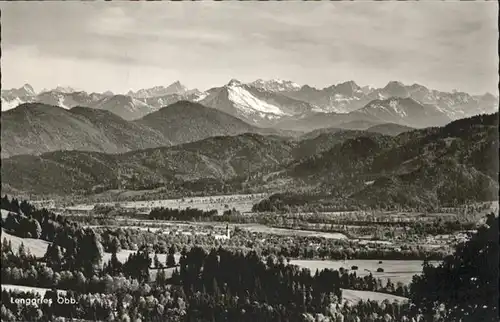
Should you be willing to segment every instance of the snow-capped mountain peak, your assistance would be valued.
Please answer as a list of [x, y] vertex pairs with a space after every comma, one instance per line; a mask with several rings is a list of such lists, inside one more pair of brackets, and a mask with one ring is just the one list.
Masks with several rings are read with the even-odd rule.
[[35, 90], [33, 88], [30, 84], [26, 83], [22, 87], [18, 88], [14, 88], [7, 90], [2, 90], [2, 96], [18, 97], [27, 96], [35, 96], [36, 94]]
[[334, 86], [336, 92], [345, 96], [354, 96], [356, 92], [360, 92], [361, 94], [361, 87], [351, 80], [346, 82], [340, 83]]
[[[215, 108], [240, 118], [252, 124], [260, 126], [269, 126], [281, 118], [292, 116], [311, 111], [313, 107], [309, 103], [292, 98], [285, 95], [276, 88], [266, 90], [263, 86], [270, 84], [283, 86], [291, 84], [293, 82], [275, 80], [269, 81], [258, 80], [252, 83], [246, 84], [236, 79], [231, 79], [227, 84], [221, 87], [210, 89], [200, 96], [199, 102], [204, 105], [210, 107]], [[298, 88], [298, 85], [292, 85]]]
[[188, 88], [182, 84], [178, 81], [177, 81], [173, 83], [166, 88], [167, 92], [167, 94], [183, 94], [187, 92], [188, 92]]
[[23, 86], [17, 89], [15, 88], [7, 90], [1, 90], [1, 110], [6, 111], [14, 108], [24, 103], [32, 101], [36, 97], [36, 93], [33, 88], [30, 84], [24, 84]]
[[413, 90], [424, 90], [428, 91], [428, 89], [424, 86], [420, 84], [416, 83], [413, 84], [408, 87]]
[[405, 98], [399, 97], [392, 97], [384, 100], [374, 100], [361, 109], [354, 112], [368, 115], [375, 120], [378, 120], [384, 122], [393, 123], [417, 127], [423, 127], [444, 124], [450, 121], [450, 119], [445, 112], [437, 106], [429, 104], [423, 104], [410, 97]]
[[402, 83], [398, 81], [390, 81], [382, 90], [382, 95], [384, 98], [395, 97], [409, 97], [409, 89]]
[[32, 86], [30, 84], [26, 83], [18, 90], [20, 90], [24, 91], [27, 95], [31, 96], [36, 95], [36, 93]]
[[69, 94], [70, 93], [76, 92], [79, 91], [71, 87], [65, 86], [67, 87], [60, 86], [58, 86], [52, 91], [57, 92]]
[[228, 87], [241, 86], [242, 84], [242, 82], [236, 79], [231, 79], [227, 84]]
[[301, 87], [297, 83], [290, 81], [280, 79], [273, 79], [265, 81], [262, 78], [248, 84], [250, 86], [264, 90], [276, 92], [299, 91]]
[[156, 97], [175, 94], [184, 94], [188, 91], [187, 87], [182, 84], [178, 81], [177, 81], [166, 87], [164, 86], [156, 86], [149, 88], [139, 90], [135, 92], [131, 90], [126, 94], [136, 98], [147, 98]]
[[387, 85], [386, 84], [386, 88], [391, 87], [403, 87], [405, 86], [402, 82], [398, 81], [389, 81]]

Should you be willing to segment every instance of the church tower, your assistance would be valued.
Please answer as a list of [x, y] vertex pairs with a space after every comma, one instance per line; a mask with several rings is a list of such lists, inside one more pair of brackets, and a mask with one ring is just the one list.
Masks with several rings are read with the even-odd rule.
[[228, 224], [226, 226], [226, 233], [227, 239], [230, 239], [230, 232]]

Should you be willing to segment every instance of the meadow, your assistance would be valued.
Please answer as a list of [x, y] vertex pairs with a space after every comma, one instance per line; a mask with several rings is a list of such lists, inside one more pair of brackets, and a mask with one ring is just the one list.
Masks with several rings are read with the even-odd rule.
[[[7, 242], [11, 242], [12, 248], [14, 250], [18, 250], [20, 245], [23, 244], [26, 251], [28, 251], [34, 256], [38, 258], [42, 258], [46, 254], [47, 248], [51, 243], [44, 240], [29, 238], [21, 238], [10, 234], [6, 232], [2, 229], [1, 238], [3, 243], [4, 238]], [[130, 255], [136, 253], [136, 251], [123, 249], [116, 253], [117, 254], [117, 258], [121, 263], [125, 263]], [[167, 258], [168, 254], [156, 253], [158, 258], [161, 263], [165, 263]], [[111, 258], [112, 254], [108, 252], [104, 252], [102, 258], [103, 262], [108, 262]], [[175, 254], [174, 257], [178, 263], [181, 254]], [[150, 258], [153, 259], [154, 253], [150, 254]]]
[[12, 245], [12, 249], [18, 250], [20, 245], [23, 244], [26, 250], [28, 250], [33, 255], [38, 258], [40, 258], [44, 256], [50, 243], [44, 240], [39, 239], [27, 238], [21, 238], [10, 234], [6, 232], [2, 228], [1, 239], [3, 244], [4, 237], [8, 243], [10, 241]]
[[[221, 214], [228, 209], [235, 209], [241, 212], [250, 212], [254, 204], [268, 196], [267, 194], [249, 194], [245, 195], [241, 194], [234, 194], [232, 195], [197, 197], [192, 197], [176, 199], [169, 199], [145, 201], [138, 201], [120, 202], [119, 205], [124, 208], [133, 209], [150, 209], [158, 207], [172, 208], [181, 209], [190, 207], [207, 211], [215, 209]], [[63, 209], [73, 211], [89, 211], [93, 209], [96, 204], [93, 203], [89, 204], [82, 204], [66, 207]], [[99, 204], [103, 205], [114, 206], [118, 203], [112, 202], [107, 202]]]
[[361, 301], [365, 302], [370, 301], [382, 302], [386, 300], [392, 303], [392, 302], [397, 301], [401, 303], [407, 302], [409, 298], [379, 292], [365, 291], [345, 289], [342, 289], [342, 303], [350, 306], [355, 305]]
[[[336, 261], [330, 260], [291, 260], [290, 264], [298, 266], [302, 268], [306, 268], [310, 269], [313, 275], [317, 270], [329, 269], [338, 270], [342, 268], [355, 272], [357, 276], [365, 276], [371, 274], [376, 278], [381, 279], [385, 284], [389, 279], [394, 283], [400, 282], [404, 284], [407, 284], [411, 282], [413, 276], [422, 272], [422, 267], [423, 261], [413, 260], [360, 260], [353, 259], [349, 260]], [[351, 269], [352, 265], [359, 268], [355, 271]], [[383, 269], [383, 272], [376, 272], [379, 268]], [[430, 262], [434, 265], [439, 262]]]

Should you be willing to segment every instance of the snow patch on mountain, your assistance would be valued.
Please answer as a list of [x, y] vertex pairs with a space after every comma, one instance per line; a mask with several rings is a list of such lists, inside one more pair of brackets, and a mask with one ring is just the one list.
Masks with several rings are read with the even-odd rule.
[[315, 104], [311, 110], [312, 112], [321, 113], [328, 113], [345, 114], [350, 112], [341, 106], [338, 106], [334, 104], [330, 104], [329, 106], [316, 106]]
[[312, 106], [314, 107], [310, 110], [313, 112], [320, 113], [327, 113], [334, 112], [329, 110], [328, 109], [317, 106]]
[[351, 98], [343, 96], [345, 95], [340, 94], [335, 94], [334, 97], [335, 101], [350, 101], [353, 99]]
[[231, 81], [227, 87], [228, 95], [228, 99], [234, 103], [235, 107], [242, 111], [245, 114], [252, 114], [256, 112], [261, 112], [267, 114], [271, 114], [283, 116], [288, 114], [284, 113], [279, 107], [268, 103], [257, 98], [248, 91], [241, 86], [238, 86], [238, 83]]
[[400, 109], [399, 106], [399, 101], [392, 99], [394, 100], [390, 100], [389, 105], [393, 110], [395, 112], [400, 116], [403, 117], [407, 116], [407, 114], [404, 109]]
[[1, 102], [1, 111], [6, 111], [15, 108], [20, 105], [27, 102], [22, 101], [19, 97], [17, 97], [12, 100], [7, 100], [2, 97]]
[[58, 103], [57, 105], [65, 109], [70, 109], [70, 107], [66, 105], [65, 104], [65, 99], [62, 95], [58, 95], [57, 100], [58, 98]]
[[23, 91], [27, 96], [32, 96], [36, 95], [36, 93], [32, 86], [29, 84], [24, 84], [23, 87], [20, 88], [19, 91]]
[[209, 94], [208, 92], [204, 92], [199, 94], [198, 95], [193, 101], [195, 102], [198, 102], [206, 98]]

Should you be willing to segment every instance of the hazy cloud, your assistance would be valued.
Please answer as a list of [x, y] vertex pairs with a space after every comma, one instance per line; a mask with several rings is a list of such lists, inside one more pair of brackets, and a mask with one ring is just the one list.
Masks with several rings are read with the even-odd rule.
[[454, 88], [475, 93], [496, 92], [498, 83], [497, 26], [497, 2], [364, 2], [125, 2], [121, 3], [73, 2], [2, 2], [2, 87], [16, 87], [30, 81], [37, 89], [68, 85], [94, 91], [112, 90], [121, 92], [156, 85], [166, 85], [178, 79], [190, 87], [203, 89], [222, 84], [233, 78], [249, 81], [259, 78], [284, 78], [321, 87], [352, 79], [363, 85], [384, 86], [389, 80], [400, 80], [407, 83], [417, 82], [437, 89], [450, 90]]

